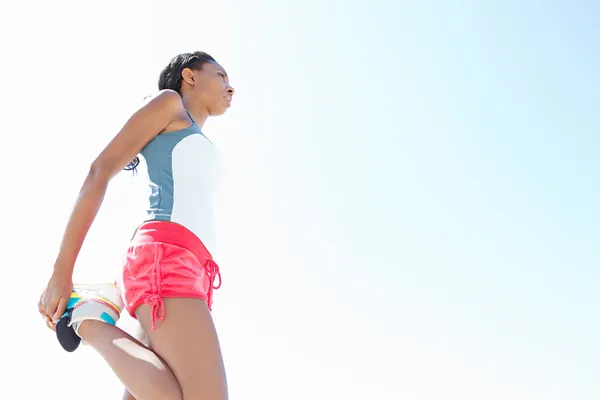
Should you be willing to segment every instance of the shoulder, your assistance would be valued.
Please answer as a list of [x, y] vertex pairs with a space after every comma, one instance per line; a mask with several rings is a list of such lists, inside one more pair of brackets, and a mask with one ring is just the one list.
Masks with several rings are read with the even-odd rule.
[[159, 133], [163, 133], [180, 130], [185, 128], [189, 128], [192, 121], [190, 123], [190, 118], [183, 103], [183, 100], [179, 93], [170, 89], [165, 89], [145, 98], [146, 104], [143, 106], [149, 110], [149, 115], [155, 116], [160, 113], [168, 117], [168, 124]]
[[144, 99], [145, 106], [148, 106], [164, 108], [178, 113], [179, 112], [184, 109], [183, 101], [179, 93], [173, 90], [169, 89], [165, 89], [160, 91], [153, 95], [146, 96]]

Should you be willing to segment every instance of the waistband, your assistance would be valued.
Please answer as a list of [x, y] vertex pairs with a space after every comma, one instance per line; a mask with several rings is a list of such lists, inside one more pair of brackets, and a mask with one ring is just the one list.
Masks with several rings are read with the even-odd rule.
[[212, 256], [200, 239], [191, 231], [182, 225], [169, 221], [146, 221], [137, 228], [131, 240], [131, 245], [136, 245], [155, 242], [160, 242], [181, 247], [193, 253], [200, 262], [204, 264], [205, 260], [213, 260]]

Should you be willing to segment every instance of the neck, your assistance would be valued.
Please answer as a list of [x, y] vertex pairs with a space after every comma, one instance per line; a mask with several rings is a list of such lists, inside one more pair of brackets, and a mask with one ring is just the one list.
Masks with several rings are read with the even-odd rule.
[[191, 99], [184, 96], [183, 101], [184, 107], [189, 111], [197, 125], [202, 129], [202, 128], [208, 117], [209, 113], [205, 106], [196, 102]]

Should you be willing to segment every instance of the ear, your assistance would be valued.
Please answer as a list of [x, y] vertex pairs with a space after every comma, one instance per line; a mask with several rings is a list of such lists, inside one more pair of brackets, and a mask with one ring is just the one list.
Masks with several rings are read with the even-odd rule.
[[194, 84], [195, 86], [195, 79], [193, 70], [192, 70], [189, 68], [184, 68], [182, 71], [182, 78], [189, 84], [193, 86]]

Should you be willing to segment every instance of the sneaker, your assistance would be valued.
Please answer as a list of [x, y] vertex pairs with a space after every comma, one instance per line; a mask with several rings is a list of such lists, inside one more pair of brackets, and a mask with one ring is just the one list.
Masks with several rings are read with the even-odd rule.
[[80, 323], [85, 320], [96, 320], [105, 322], [112, 325], [116, 325], [124, 305], [116, 285], [115, 284], [105, 284], [74, 285], [72, 293], [65, 312], [59, 321], [56, 325], [56, 334], [59, 342], [66, 351], [71, 352], [77, 349], [81, 342], [81, 338], [78, 333]]

